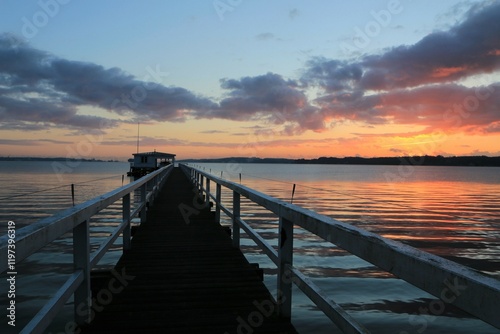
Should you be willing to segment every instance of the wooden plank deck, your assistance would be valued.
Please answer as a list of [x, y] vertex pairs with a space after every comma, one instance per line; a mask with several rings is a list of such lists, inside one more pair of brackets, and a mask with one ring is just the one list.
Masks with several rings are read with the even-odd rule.
[[182, 202], [186, 207], [193, 207], [194, 192], [189, 181], [179, 168], [175, 168], [148, 214], [147, 221], [140, 226], [132, 241], [132, 248], [123, 255], [117, 264], [115, 275], [103, 281], [100, 287], [93, 286], [97, 303], [92, 307], [95, 313], [94, 322], [82, 329], [84, 333], [212, 333], [297, 333], [288, 320], [275, 317], [276, 304], [256, 272], [238, 249], [232, 247], [229, 235], [214, 219], [214, 214], [208, 209], [192, 215], [187, 225], [178, 207]]

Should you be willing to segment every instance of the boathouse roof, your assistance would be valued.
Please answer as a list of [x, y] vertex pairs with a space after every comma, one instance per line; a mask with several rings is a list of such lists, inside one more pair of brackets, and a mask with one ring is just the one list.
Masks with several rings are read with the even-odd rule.
[[152, 156], [156, 158], [172, 158], [176, 156], [177, 155], [169, 153], [153, 151], [151, 152], [146, 152], [138, 153], [134, 153], [133, 156]]

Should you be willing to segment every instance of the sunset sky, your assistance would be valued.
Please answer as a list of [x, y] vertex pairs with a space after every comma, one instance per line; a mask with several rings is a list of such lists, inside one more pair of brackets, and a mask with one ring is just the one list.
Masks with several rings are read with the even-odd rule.
[[238, 0], [152, 1], [42, 0], [33, 1], [1, 0], [0, 5], [0, 156], [35, 156], [118, 159], [125, 160], [135, 153], [139, 123], [140, 151], [158, 151], [175, 153], [179, 159], [239, 156], [306, 158], [325, 156], [396, 156], [410, 154], [500, 156], [500, 1], [412, 1], [408, 0], [360, 1]]

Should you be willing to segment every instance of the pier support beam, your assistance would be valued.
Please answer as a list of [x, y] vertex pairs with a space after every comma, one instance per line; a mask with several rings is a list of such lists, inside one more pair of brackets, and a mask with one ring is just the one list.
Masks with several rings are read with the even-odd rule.
[[233, 212], [232, 229], [233, 233], [232, 238], [232, 243], [235, 248], [239, 248], [240, 244], [240, 227], [238, 221], [240, 217], [240, 194], [235, 191], [233, 191]]
[[141, 224], [145, 222], [146, 220], [147, 211], [146, 204], [147, 184], [145, 182], [144, 186], [143, 184], [140, 189], [141, 193], [141, 203], [145, 204], [144, 205], [140, 213], [140, 220]]
[[203, 195], [203, 190], [204, 176], [200, 174], [200, 179], [198, 193], [199, 191], [199, 195], [203, 201], [205, 201], [204, 194]]
[[220, 223], [221, 202], [221, 185], [217, 183], [216, 190], [216, 212], [215, 219], [217, 223]]
[[206, 205], [207, 203], [209, 210], [210, 208], [210, 199], [211, 201], [210, 196], [210, 180], [207, 176], [206, 181]]
[[90, 322], [91, 308], [91, 303], [90, 266], [90, 260], [89, 256], [90, 252], [89, 225], [88, 219], [84, 221], [84, 222], [76, 226], [73, 230], [73, 254], [74, 270], [82, 270], [84, 274], [84, 280], [76, 290], [74, 294], [74, 306], [75, 322], [80, 325], [82, 325]]
[[291, 272], [288, 271], [287, 266], [293, 264], [293, 223], [290, 221], [280, 216], [279, 223], [279, 232], [278, 267], [277, 297], [278, 311], [278, 316], [285, 318], [291, 318], [292, 294], [292, 281]]
[[123, 251], [129, 250], [131, 247], [131, 234], [130, 213], [130, 194], [128, 194], [123, 197], [122, 202], [122, 211], [123, 223], [126, 225], [123, 231]]

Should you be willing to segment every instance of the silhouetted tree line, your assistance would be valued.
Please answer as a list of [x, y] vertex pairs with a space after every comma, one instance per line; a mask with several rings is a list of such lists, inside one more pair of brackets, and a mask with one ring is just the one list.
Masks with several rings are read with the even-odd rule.
[[369, 165], [395, 165], [406, 164], [432, 166], [500, 166], [500, 157], [476, 156], [457, 156], [445, 157], [440, 155], [434, 156], [424, 155], [426, 156], [414, 156], [392, 157], [377, 157], [373, 158], [351, 157], [338, 158], [334, 157], [322, 157], [315, 159], [301, 159], [295, 160], [296, 163], [311, 164], [346, 164]]
[[193, 159], [183, 160], [180, 162], [194, 162], [217, 163], [280, 163], [303, 164], [341, 164], [364, 165], [395, 165], [406, 164], [432, 166], [495, 166], [500, 167], [500, 157], [476, 156], [457, 156], [445, 157], [440, 155], [436, 156], [424, 155], [426, 156], [379, 157], [370, 158], [356, 157], [345, 157], [341, 158], [335, 157], [322, 157], [314, 159], [297, 159], [275, 158], [239, 157], [235, 157], [211, 159]]

